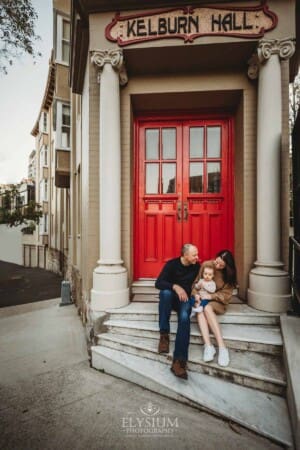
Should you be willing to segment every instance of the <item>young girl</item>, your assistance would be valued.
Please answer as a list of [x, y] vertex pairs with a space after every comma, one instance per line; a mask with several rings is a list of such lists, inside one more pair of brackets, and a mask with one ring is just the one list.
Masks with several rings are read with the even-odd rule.
[[[213, 294], [216, 290], [216, 284], [213, 279], [215, 272], [215, 268], [214, 264], [210, 261], [206, 261], [201, 265], [200, 274], [200, 280], [193, 287], [198, 291], [195, 295], [195, 303], [193, 307], [192, 306], [192, 311], [190, 317], [192, 318], [197, 312], [202, 312], [204, 307], [206, 306], [209, 301], [206, 298], [206, 294]], [[201, 301], [201, 294], [203, 299]]]
[[[215, 269], [215, 275], [214, 280], [216, 284], [216, 292], [210, 294], [206, 293], [204, 297], [200, 292], [200, 300], [208, 300], [203, 309], [203, 313], [197, 313], [197, 319], [204, 343], [204, 349], [203, 360], [206, 362], [212, 361], [216, 352], [216, 348], [211, 344], [209, 328], [215, 336], [219, 349], [218, 358], [218, 364], [223, 367], [228, 366], [230, 361], [228, 349], [226, 347], [222, 335], [220, 325], [215, 314], [224, 314], [232, 296], [233, 290], [236, 286], [237, 282], [236, 275], [236, 268], [234, 258], [232, 254], [229, 250], [223, 250], [218, 252], [213, 262]], [[192, 295], [197, 294], [197, 290], [193, 287]], [[199, 280], [200, 276], [198, 276], [195, 283]]]

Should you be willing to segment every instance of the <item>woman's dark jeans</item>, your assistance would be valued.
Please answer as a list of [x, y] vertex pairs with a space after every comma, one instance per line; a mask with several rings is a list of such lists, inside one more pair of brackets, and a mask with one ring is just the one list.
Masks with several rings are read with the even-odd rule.
[[176, 293], [171, 290], [161, 290], [159, 296], [159, 327], [161, 333], [170, 333], [170, 320], [171, 310], [176, 310], [178, 318], [178, 324], [173, 359], [179, 359], [177, 360], [187, 361], [188, 357], [188, 351], [190, 336], [190, 317], [192, 301], [190, 298], [187, 302], [180, 301]]

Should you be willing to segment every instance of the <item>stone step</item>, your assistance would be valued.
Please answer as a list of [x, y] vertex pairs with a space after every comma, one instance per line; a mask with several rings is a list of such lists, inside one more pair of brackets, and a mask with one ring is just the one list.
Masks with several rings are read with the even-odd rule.
[[[286, 384], [283, 372], [283, 364], [282, 359], [272, 355], [266, 355], [255, 353], [242, 352], [230, 349], [230, 365], [227, 367], [220, 367], [217, 363], [217, 355], [213, 362], [207, 363], [203, 362], [202, 357], [203, 346], [192, 344], [189, 347], [189, 361], [188, 366], [190, 370], [205, 374], [222, 378], [232, 382], [264, 391], [279, 395], [285, 395], [285, 388]], [[174, 344], [175, 343], [171, 342], [169, 355], [157, 353], [158, 339], [151, 339], [112, 333], [104, 333], [97, 336], [99, 345], [111, 348], [135, 355], [169, 364], [172, 359]]]
[[[282, 339], [279, 327], [272, 326], [248, 325], [222, 324], [222, 333], [227, 346], [234, 349], [281, 355], [282, 351]], [[111, 331], [120, 334], [125, 334], [135, 336], [142, 338], [154, 338], [158, 339], [159, 330], [157, 321], [139, 321], [119, 320], [109, 319], [104, 322], [105, 331]], [[190, 343], [194, 343], [198, 344], [203, 342], [197, 323], [191, 323], [191, 332]], [[177, 328], [177, 322], [170, 322], [170, 339], [174, 341]], [[211, 341], [215, 342], [213, 336]]]
[[[147, 301], [145, 302], [153, 301], [157, 303], [158, 299], [159, 290], [155, 288], [155, 283], [156, 279], [139, 279], [141, 280], [134, 281], [131, 285], [131, 291], [134, 296], [132, 301]], [[232, 301], [237, 301], [242, 303], [242, 301], [237, 297], [238, 291], [236, 288], [234, 291], [234, 297]], [[152, 297], [152, 299], [149, 298]]]
[[231, 421], [235, 422], [255, 432], [286, 446], [292, 446], [292, 437], [288, 411], [285, 400], [279, 396], [254, 390], [250, 388], [238, 385], [200, 373], [189, 371], [189, 380], [183, 380], [175, 377], [171, 372], [169, 366], [159, 361], [152, 360], [105, 347], [95, 346], [91, 348], [92, 354], [92, 366], [99, 370], [134, 383], [158, 393], [206, 411], [211, 412]]
[[154, 285], [155, 283], [155, 279], [149, 279], [147, 280], [140, 280], [133, 282], [131, 286], [131, 290], [132, 294], [153, 294], [158, 296], [159, 290], [156, 289]]
[[[230, 304], [225, 314], [218, 316], [219, 323], [229, 323], [269, 325], [278, 325], [280, 322], [280, 315], [275, 313], [271, 313], [259, 311], [244, 304]], [[124, 307], [116, 309], [111, 309], [106, 311], [112, 319], [123, 320], [135, 320], [154, 321], [158, 321], [158, 305], [154, 303], [147, 303], [138, 302], [132, 303]], [[172, 312], [170, 320], [173, 321], [177, 321], [177, 313]], [[196, 317], [191, 320], [196, 323]]]
[[[159, 301], [159, 291], [157, 290], [153, 291], [154, 288], [151, 287], [147, 292], [144, 292], [143, 289], [138, 289], [142, 291], [138, 293], [132, 291], [133, 295], [132, 302], [135, 303], [135, 302], [154, 303], [158, 303]], [[245, 302], [236, 296], [233, 296], [230, 303], [245, 304]]]

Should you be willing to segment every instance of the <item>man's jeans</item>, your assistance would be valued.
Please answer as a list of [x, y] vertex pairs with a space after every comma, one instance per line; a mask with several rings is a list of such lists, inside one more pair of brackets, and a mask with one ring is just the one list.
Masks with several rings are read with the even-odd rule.
[[189, 299], [187, 302], [180, 301], [178, 296], [171, 290], [161, 290], [159, 296], [159, 325], [161, 333], [170, 333], [170, 319], [171, 311], [174, 310], [177, 312], [178, 320], [178, 324], [173, 359], [187, 361], [188, 357], [188, 349], [190, 337], [190, 323], [191, 303]]

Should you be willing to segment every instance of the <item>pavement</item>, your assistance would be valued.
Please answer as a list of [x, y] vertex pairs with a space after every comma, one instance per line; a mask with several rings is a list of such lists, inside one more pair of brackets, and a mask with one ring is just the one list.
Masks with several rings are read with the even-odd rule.
[[60, 298], [0, 308], [0, 448], [4, 450], [54, 450], [59, 449], [88, 450], [169, 450], [197, 449], [206, 450], [278, 450], [282, 447], [241, 427], [204, 412], [151, 392], [143, 388], [91, 368], [87, 351], [85, 330], [74, 305], [59, 307]]
[[61, 296], [61, 285], [62, 277], [52, 272], [39, 268], [34, 268], [26, 267], [8, 262], [0, 261], [0, 308], [6, 306], [17, 305], [55, 298]]

